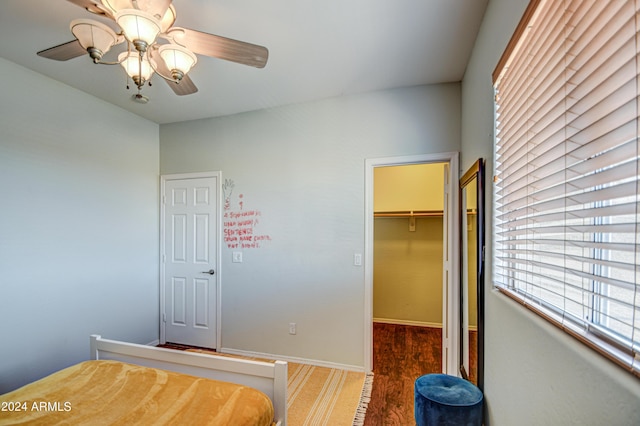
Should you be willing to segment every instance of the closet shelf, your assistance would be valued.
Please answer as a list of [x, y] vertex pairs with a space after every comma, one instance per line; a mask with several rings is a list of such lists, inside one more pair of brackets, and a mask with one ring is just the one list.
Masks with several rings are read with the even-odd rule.
[[[402, 218], [404, 217], [408, 218], [415, 217], [442, 217], [445, 213], [441, 210], [418, 210], [414, 211], [382, 211], [374, 212], [374, 217], [385, 217], [389, 218], [398, 217]], [[472, 215], [477, 214], [477, 209], [468, 209], [466, 214]]]
[[416, 217], [443, 217], [443, 210], [413, 210], [411, 211], [384, 211], [374, 212], [374, 217], [409, 217], [407, 218]]

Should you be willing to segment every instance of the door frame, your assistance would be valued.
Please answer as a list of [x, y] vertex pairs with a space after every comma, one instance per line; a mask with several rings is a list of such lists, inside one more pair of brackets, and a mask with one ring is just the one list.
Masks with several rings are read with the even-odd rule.
[[159, 268], [160, 308], [159, 312], [160, 334], [160, 344], [166, 343], [166, 331], [164, 318], [166, 318], [165, 305], [165, 289], [166, 285], [165, 278], [165, 244], [166, 244], [164, 232], [165, 228], [165, 208], [164, 210], [166, 182], [172, 180], [179, 180], [216, 177], [216, 198], [215, 202], [216, 214], [216, 240], [214, 244], [216, 248], [216, 273], [217, 277], [216, 294], [216, 348], [221, 348], [222, 337], [221, 334], [221, 324], [222, 314], [221, 310], [222, 280], [221, 256], [222, 210], [222, 171], [211, 171], [207, 172], [201, 172], [160, 175], [160, 194], [159, 201], [160, 217]]
[[443, 239], [445, 243], [443, 250], [443, 306], [442, 373], [458, 376], [460, 324], [459, 311], [460, 284], [459, 279], [459, 237], [458, 204], [459, 152], [446, 152], [444, 153], [365, 159], [365, 258], [364, 319], [364, 365], [365, 371], [369, 372], [373, 370], [373, 253], [374, 231], [374, 168], [385, 166], [397, 166], [430, 163], [448, 163], [448, 171], [445, 175], [445, 229], [443, 233]]

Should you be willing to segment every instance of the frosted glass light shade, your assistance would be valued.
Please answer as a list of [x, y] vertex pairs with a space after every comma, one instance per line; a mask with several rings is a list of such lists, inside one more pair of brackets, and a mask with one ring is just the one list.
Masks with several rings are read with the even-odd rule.
[[84, 49], [96, 48], [103, 54], [107, 52], [118, 40], [117, 34], [108, 26], [100, 22], [88, 19], [77, 19], [70, 22], [70, 30]]
[[137, 83], [140, 78], [142, 83], [150, 78], [154, 71], [149, 61], [145, 56], [140, 63], [140, 54], [136, 51], [127, 52], [123, 52], [118, 56], [118, 60], [129, 76]]
[[118, 12], [115, 16], [116, 21], [122, 29], [127, 40], [135, 44], [135, 42], [143, 42], [150, 46], [155, 40], [161, 29], [159, 21], [150, 14], [136, 9], [125, 9]]
[[197, 62], [197, 56], [184, 47], [174, 44], [164, 44], [159, 49], [159, 53], [168, 68], [172, 73], [178, 71], [184, 75], [186, 75]]
[[137, 6], [134, 6], [131, 0], [101, 0], [102, 5], [114, 16], [120, 11], [124, 9], [138, 9], [152, 14], [158, 17], [162, 14], [161, 25], [161, 32], [165, 32], [174, 24], [176, 17], [176, 12], [170, 0], [164, 0], [160, 2], [156, 0], [137, 1]]

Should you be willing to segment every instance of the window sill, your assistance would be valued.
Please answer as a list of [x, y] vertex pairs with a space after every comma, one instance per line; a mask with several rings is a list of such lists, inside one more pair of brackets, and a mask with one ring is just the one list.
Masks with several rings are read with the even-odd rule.
[[559, 316], [539, 305], [530, 303], [521, 295], [511, 290], [496, 286], [494, 289], [543, 318], [553, 325], [576, 339], [602, 356], [611, 361], [624, 370], [629, 373], [640, 379], [640, 355], [636, 354], [636, 358], [630, 353], [602, 339], [594, 333], [581, 329], [570, 323], [563, 322]]

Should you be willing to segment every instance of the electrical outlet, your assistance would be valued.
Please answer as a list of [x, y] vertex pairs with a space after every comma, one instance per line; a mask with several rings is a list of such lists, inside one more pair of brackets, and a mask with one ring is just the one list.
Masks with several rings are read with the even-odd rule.
[[289, 323], [289, 334], [294, 335], [296, 334], [296, 323]]
[[362, 266], [362, 254], [360, 253], [355, 253], [354, 256], [354, 266]]

